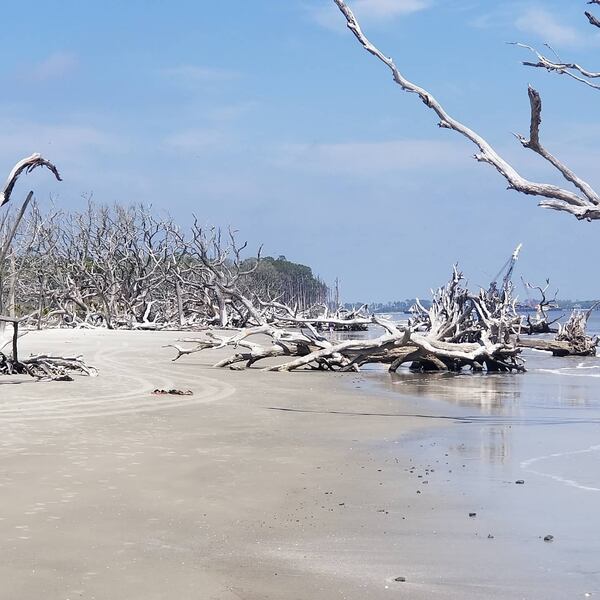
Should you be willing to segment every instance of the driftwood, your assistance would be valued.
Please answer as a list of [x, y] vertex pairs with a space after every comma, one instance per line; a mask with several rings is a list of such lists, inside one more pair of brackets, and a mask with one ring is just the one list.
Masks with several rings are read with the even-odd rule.
[[415, 94], [439, 117], [439, 127], [452, 130], [467, 138], [479, 149], [475, 157], [477, 161], [491, 165], [508, 181], [508, 188], [525, 194], [544, 198], [538, 203], [541, 207], [570, 213], [578, 219], [596, 220], [600, 218], [600, 198], [590, 184], [577, 175], [542, 146], [539, 135], [540, 131], [542, 105], [539, 93], [530, 86], [528, 90], [531, 110], [529, 138], [517, 136], [523, 147], [532, 150], [552, 165], [577, 191], [573, 191], [550, 184], [534, 182], [525, 178], [490, 145], [481, 135], [451, 116], [430, 92], [409, 80], [401, 72], [394, 61], [377, 48], [364, 34], [356, 17], [344, 0], [333, 0], [345, 18], [348, 27], [365, 50], [374, 56], [389, 68], [395, 81], [404, 91]]
[[212, 331], [205, 332], [203, 337], [183, 339], [179, 341], [194, 346], [171, 345], [177, 352], [175, 359], [208, 349], [231, 347], [242, 350], [216, 363], [214, 367], [249, 367], [266, 359], [292, 358], [263, 367], [268, 371], [290, 371], [300, 369], [313, 369], [339, 371], [358, 371], [362, 365], [377, 363], [389, 364], [389, 370], [394, 371], [408, 362], [414, 370], [442, 370], [458, 372], [467, 367], [474, 371], [505, 372], [525, 370], [518, 348], [510, 339], [519, 320], [515, 311], [510, 286], [500, 292], [493, 287], [473, 295], [462, 285], [462, 275], [456, 267], [448, 284], [434, 292], [431, 308], [413, 322], [404, 327], [372, 314], [368, 319], [359, 316], [345, 323], [375, 326], [382, 332], [377, 337], [337, 340], [326, 337], [315, 325], [337, 324], [337, 319], [292, 317], [293, 311], [288, 309], [279, 322], [241, 329], [234, 335], [230, 336]]
[[555, 291], [553, 298], [549, 300], [547, 293], [550, 286], [550, 281], [548, 278], [544, 287], [533, 284], [522, 280], [526, 289], [536, 290], [540, 295], [540, 299], [537, 306], [535, 316], [532, 320], [530, 313], [526, 315], [525, 322], [521, 324], [519, 333], [530, 335], [539, 334], [558, 333], [558, 327], [551, 327], [560, 320], [562, 314], [551, 320], [547, 311], [556, 307], [555, 301], [559, 290]]
[[553, 72], [561, 75], [565, 75], [575, 80], [596, 90], [600, 90], [600, 85], [594, 82], [594, 80], [600, 78], [600, 73], [588, 70], [577, 63], [561, 61], [559, 57], [551, 58], [541, 53], [533, 47], [527, 44], [515, 42], [513, 45], [526, 49], [535, 55], [537, 60], [535, 62], [529, 61], [523, 61], [523, 65], [530, 67], [541, 68], [545, 69], [549, 72]]
[[558, 321], [559, 317], [551, 321], [541, 318], [537, 311], [533, 320], [531, 315], [527, 314], [524, 321], [521, 325], [520, 333], [524, 335], [536, 335], [554, 333], [558, 333], [558, 327], [552, 327], [552, 324]]
[[[0, 316], [0, 375], [11, 375], [26, 374], [41, 380], [70, 381], [72, 373], [93, 376], [97, 375], [96, 369], [86, 364], [81, 356], [66, 357], [43, 354], [33, 355], [26, 358], [20, 357], [18, 352], [19, 326], [19, 320], [10, 317]], [[12, 334], [7, 335], [4, 333], [7, 325], [12, 326]], [[10, 353], [4, 353], [6, 346], [10, 346]]]
[[519, 338], [516, 343], [520, 347], [541, 350], [550, 352], [555, 356], [596, 356], [596, 350], [600, 341], [598, 337], [588, 335], [586, 331], [587, 322], [591, 314], [597, 305], [593, 305], [589, 310], [584, 311], [574, 310], [567, 321], [564, 325], [559, 325], [557, 335], [553, 340], [549, 340], [536, 338], [524, 339]]
[[568, 356], [596, 356], [596, 346], [589, 348], [586, 344], [580, 347], [572, 345], [569, 341], [548, 340], [532, 338], [524, 339], [520, 338], [517, 343], [520, 348], [533, 349], [544, 351], [551, 352], [553, 356], [561, 357]]
[[58, 181], [62, 180], [57, 168], [54, 164], [44, 158], [39, 153], [35, 153], [30, 156], [19, 161], [13, 168], [10, 173], [0, 194], [0, 207], [9, 202], [15, 185], [22, 173], [29, 173], [33, 170], [39, 167], [45, 167], [50, 170]]

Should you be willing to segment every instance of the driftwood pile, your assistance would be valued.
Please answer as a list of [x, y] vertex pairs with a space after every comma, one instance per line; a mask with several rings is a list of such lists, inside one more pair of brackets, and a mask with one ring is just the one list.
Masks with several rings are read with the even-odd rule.
[[595, 305], [588, 310], [584, 311], [574, 310], [567, 321], [564, 325], [559, 324], [557, 334], [554, 339], [550, 340], [538, 338], [528, 338], [530, 339], [519, 338], [518, 343], [520, 347], [541, 350], [550, 352], [555, 356], [595, 356], [597, 347], [600, 341], [597, 336], [590, 336], [586, 330], [588, 320], [595, 307]]
[[525, 318], [525, 322], [521, 324], [521, 328], [520, 333], [530, 335], [539, 334], [558, 333], [558, 327], [553, 327], [560, 319], [562, 315], [550, 320], [548, 312], [550, 309], [557, 308], [555, 302], [558, 291], [555, 291], [553, 299], [548, 299], [547, 292], [550, 286], [550, 281], [548, 278], [544, 287], [532, 284], [523, 280], [523, 283], [526, 289], [535, 290], [540, 294], [540, 297], [534, 318], [527, 314]]
[[391, 372], [408, 363], [412, 369], [421, 371], [442, 370], [458, 372], [465, 368], [475, 371], [506, 372], [525, 370], [518, 346], [514, 342], [513, 335], [519, 322], [510, 285], [499, 291], [493, 286], [473, 296], [462, 283], [462, 274], [455, 266], [450, 282], [434, 293], [430, 310], [419, 307], [416, 318], [404, 327], [375, 315], [366, 318], [358, 317], [344, 325], [364, 325], [378, 327], [381, 334], [371, 340], [366, 337], [337, 341], [316, 330], [318, 326], [339, 324], [339, 320], [328, 317], [317, 318], [295, 317], [292, 311], [283, 306], [278, 306], [271, 321], [254, 327], [241, 328], [234, 336], [207, 330], [201, 337], [180, 340], [193, 346], [173, 345], [177, 352], [176, 360], [182, 356], [208, 349], [231, 347], [238, 351], [233, 355], [218, 362], [215, 367], [249, 367], [260, 361], [280, 358], [291, 359], [264, 366], [265, 371], [290, 371], [302, 368], [338, 371], [355, 371], [365, 364], [385, 363]]

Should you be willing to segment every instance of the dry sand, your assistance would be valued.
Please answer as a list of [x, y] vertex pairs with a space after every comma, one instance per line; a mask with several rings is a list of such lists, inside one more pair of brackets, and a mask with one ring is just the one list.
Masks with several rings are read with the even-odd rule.
[[[182, 599], [304, 600], [404, 598], [558, 598], [555, 578], [519, 568], [518, 539], [487, 539], [491, 522], [469, 517], [469, 498], [443, 487], [457, 468], [441, 443], [431, 437], [432, 420], [395, 415], [415, 412], [419, 401], [375, 393], [363, 376], [313, 373], [284, 374], [210, 369], [217, 355], [212, 351], [170, 362], [172, 351], [161, 347], [179, 337], [173, 332], [50, 331], [31, 334], [22, 339], [22, 352], [44, 350], [64, 354], [81, 353], [101, 371], [98, 379], [80, 378], [71, 383], [38, 383], [28, 379], [0, 378], [0, 482], [1, 598], [24, 600], [125, 599], [129, 600]], [[194, 396], [172, 397], [152, 396], [153, 388], [190, 388]], [[427, 443], [428, 453], [418, 452]]]

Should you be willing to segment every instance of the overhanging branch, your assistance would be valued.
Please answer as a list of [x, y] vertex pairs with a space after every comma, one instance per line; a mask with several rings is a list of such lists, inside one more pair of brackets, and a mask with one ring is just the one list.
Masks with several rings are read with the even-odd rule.
[[[508, 181], [509, 188], [525, 194], [546, 198], [538, 204], [543, 207], [567, 212], [581, 219], [600, 219], [600, 208], [596, 195], [589, 197], [550, 184], [533, 182], [521, 176], [516, 169], [500, 156], [492, 146], [480, 135], [448, 114], [444, 108], [430, 92], [407, 79], [400, 71], [392, 59], [386, 56], [365, 36], [355, 15], [343, 0], [333, 0], [346, 19], [347, 25], [364, 49], [382, 62], [391, 70], [395, 82], [405, 91], [417, 94], [426, 106], [435, 112], [440, 119], [440, 127], [451, 129], [469, 139], [480, 151], [474, 156], [478, 161], [490, 164]], [[548, 154], [547, 158], [555, 167], [562, 166], [559, 170], [567, 179], [573, 183], [566, 173], [573, 173]]]

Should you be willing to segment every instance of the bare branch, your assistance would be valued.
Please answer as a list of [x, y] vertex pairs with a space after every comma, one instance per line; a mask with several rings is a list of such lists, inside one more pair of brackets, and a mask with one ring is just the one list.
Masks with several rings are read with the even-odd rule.
[[542, 102], [539, 93], [529, 85], [528, 91], [531, 109], [530, 139], [526, 140], [523, 136], [517, 136], [524, 147], [530, 149], [552, 164], [563, 176], [566, 180], [570, 182], [582, 192], [589, 202], [595, 205], [600, 204], [600, 198], [589, 184], [580, 178], [551, 154], [540, 144], [539, 135], [539, 130], [541, 123]]
[[58, 181], [62, 181], [61, 177], [55, 165], [42, 157], [39, 153], [35, 153], [30, 156], [19, 161], [13, 168], [8, 177], [2, 192], [0, 192], [0, 207], [9, 202], [13, 190], [17, 180], [23, 172], [28, 173], [38, 167], [44, 166], [52, 172]]
[[583, 197], [571, 191], [549, 184], [532, 182], [524, 178], [505, 160], [501, 157], [485, 139], [462, 123], [451, 117], [431, 93], [412, 82], [402, 75], [392, 59], [387, 57], [375, 46], [368, 39], [363, 32], [357, 19], [344, 0], [333, 0], [346, 19], [347, 25], [362, 46], [370, 53], [386, 65], [391, 71], [395, 82], [405, 91], [417, 94], [427, 107], [434, 111], [440, 119], [440, 127], [451, 129], [464, 136], [479, 148], [479, 153], [474, 157], [480, 162], [484, 162], [493, 166], [509, 183], [509, 188], [525, 194], [547, 198], [538, 204], [543, 207], [568, 212], [580, 219], [600, 219], [600, 207], [597, 202], [586, 196]]
[[600, 28], [600, 20], [597, 18], [591, 13], [587, 11], [586, 10], [585, 15], [588, 19], [589, 23], [594, 26]]
[[[567, 75], [573, 79], [586, 85], [596, 90], [600, 90], [600, 85], [587, 80], [592, 79], [600, 78], [600, 72], [593, 72], [588, 70], [576, 63], [570, 63], [558, 61], [553, 61], [541, 53], [531, 46], [518, 42], [509, 42], [510, 45], [514, 45], [531, 51], [537, 58], [537, 62], [523, 61], [523, 65], [538, 68], [543, 68], [551, 72]], [[570, 71], [576, 71], [579, 75]]]

